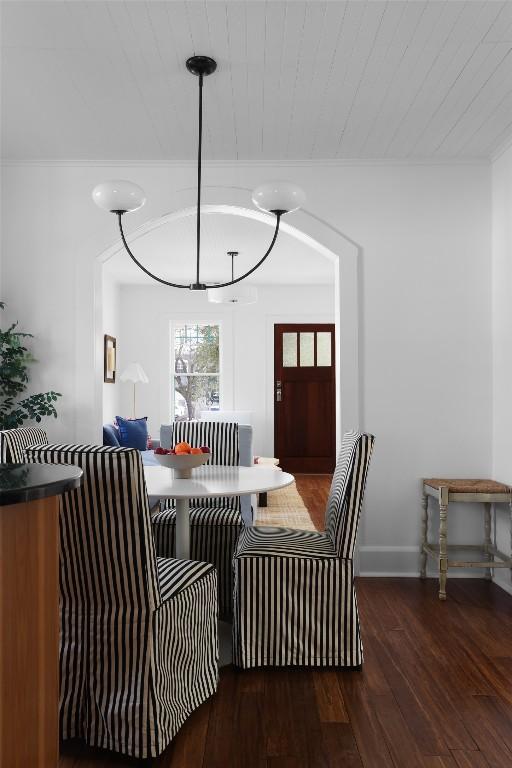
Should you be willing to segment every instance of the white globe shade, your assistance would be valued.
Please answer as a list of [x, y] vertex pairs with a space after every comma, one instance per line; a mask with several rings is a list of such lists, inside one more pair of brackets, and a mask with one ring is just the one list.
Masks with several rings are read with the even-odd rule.
[[212, 303], [227, 304], [234, 304], [246, 305], [256, 303], [258, 297], [256, 287], [249, 285], [243, 285], [238, 283], [233, 285], [220, 288], [209, 288], [207, 291], [208, 301]]
[[283, 211], [288, 213], [296, 210], [303, 206], [306, 198], [303, 190], [293, 183], [284, 181], [277, 181], [263, 184], [259, 186], [253, 191], [252, 198], [253, 203], [260, 209], [267, 212]]
[[144, 191], [140, 186], [129, 181], [123, 180], [112, 180], [101, 183], [94, 188], [92, 192], [92, 199], [99, 207], [110, 212], [115, 211], [135, 211], [144, 205], [146, 198]]

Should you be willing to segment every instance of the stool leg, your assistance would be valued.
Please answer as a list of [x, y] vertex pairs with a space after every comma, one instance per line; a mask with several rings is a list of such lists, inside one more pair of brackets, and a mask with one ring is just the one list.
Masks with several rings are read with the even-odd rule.
[[[484, 550], [487, 556], [487, 559], [491, 559], [494, 560], [494, 556], [490, 555], [490, 548], [492, 544], [491, 537], [491, 503], [484, 503], [484, 530], [485, 534], [484, 545]], [[490, 581], [492, 577], [491, 567], [485, 569], [485, 578]]]
[[440, 515], [439, 538], [439, 600], [446, 600], [446, 585], [448, 564], [447, 551], [447, 532], [448, 510], [448, 487], [442, 485], [439, 490], [439, 503]]
[[423, 490], [422, 499], [422, 526], [421, 530], [422, 536], [420, 553], [421, 551], [420, 560], [420, 577], [425, 580], [426, 576], [427, 554], [425, 547], [428, 541], [428, 496]]

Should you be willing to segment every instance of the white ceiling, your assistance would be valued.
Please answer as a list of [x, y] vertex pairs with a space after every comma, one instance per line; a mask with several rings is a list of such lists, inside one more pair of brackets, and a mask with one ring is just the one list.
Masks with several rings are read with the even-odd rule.
[[[239, 275], [256, 264], [268, 249], [274, 230], [263, 222], [234, 215], [214, 213], [202, 214], [201, 243], [201, 280], [207, 282], [221, 282], [231, 278], [231, 258], [226, 255], [228, 250], [240, 250], [235, 262], [235, 275]], [[195, 216], [191, 215], [168, 223], [130, 242], [130, 246], [137, 259], [156, 275], [175, 282], [192, 283], [195, 278], [195, 248], [196, 226]], [[275, 246], [265, 263], [245, 281], [255, 284], [334, 284], [334, 263], [285, 231], [281, 231]], [[154, 281], [143, 273], [122, 250], [107, 262], [106, 268], [114, 277], [117, 282], [156, 285]]]
[[213, 55], [219, 62], [218, 72], [205, 82], [206, 131], [205, 156], [213, 161], [360, 158], [487, 158], [507, 140], [512, 130], [512, 2], [449, 1], [333, 2], [244, 2], [70, 1], [2, 2], [2, 156], [8, 159], [144, 161], [156, 162], [194, 160], [196, 137], [197, 81], [183, 69], [186, 58], [194, 53]]

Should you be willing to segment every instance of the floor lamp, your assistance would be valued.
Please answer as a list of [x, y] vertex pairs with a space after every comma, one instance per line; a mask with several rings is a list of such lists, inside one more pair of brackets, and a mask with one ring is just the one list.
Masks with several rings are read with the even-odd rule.
[[125, 370], [121, 373], [120, 380], [124, 382], [128, 381], [133, 383], [133, 419], [136, 419], [136, 383], [149, 383], [149, 380], [141, 365], [137, 363], [130, 363]]

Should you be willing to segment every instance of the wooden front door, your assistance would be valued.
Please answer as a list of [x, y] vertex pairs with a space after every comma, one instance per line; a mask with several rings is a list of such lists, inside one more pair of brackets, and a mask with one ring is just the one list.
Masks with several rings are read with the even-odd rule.
[[335, 324], [276, 324], [274, 335], [274, 455], [279, 458], [281, 466], [285, 471], [311, 473], [332, 473], [335, 465]]

